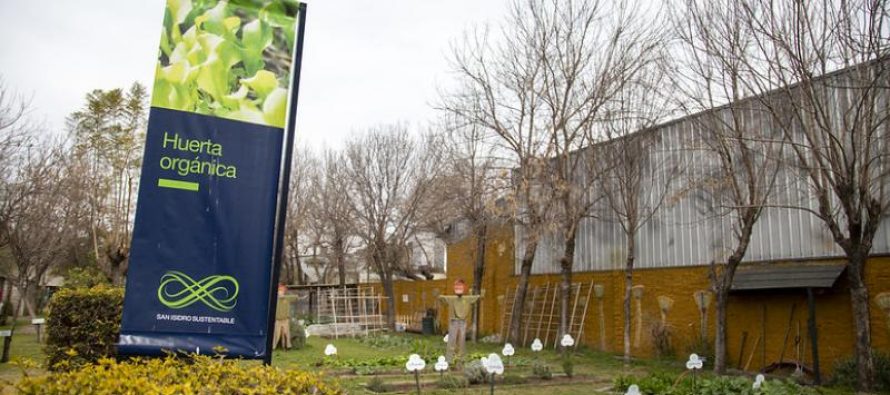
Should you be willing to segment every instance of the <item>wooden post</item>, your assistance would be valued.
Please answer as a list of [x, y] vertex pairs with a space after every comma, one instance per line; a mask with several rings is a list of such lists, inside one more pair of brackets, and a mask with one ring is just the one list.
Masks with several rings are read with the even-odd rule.
[[814, 377], [814, 381], [816, 385], [821, 385], [821, 376], [818, 349], [818, 335], [816, 323], [816, 311], [814, 293], [812, 288], [807, 288], [807, 294], [809, 314], [808, 321], [808, 336], [810, 336], [812, 353]]

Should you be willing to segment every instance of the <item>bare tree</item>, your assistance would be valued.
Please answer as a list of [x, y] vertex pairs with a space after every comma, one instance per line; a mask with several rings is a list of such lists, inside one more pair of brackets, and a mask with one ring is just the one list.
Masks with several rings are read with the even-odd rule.
[[[444, 150], [445, 170], [439, 181], [436, 194], [424, 217], [438, 222], [438, 225], [429, 225], [443, 235], [456, 221], [466, 221], [475, 241], [473, 252], [473, 271], [472, 294], [481, 294], [482, 282], [485, 272], [485, 256], [490, 224], [496, 212], [492, 205], [505, 184], [492, 145], [484, 142], [487, 134], [479, 125], [458, 123], [451, 117], [444, 117], [442, 126], [444, 130], [442, 142]], [[474, 324], [470, 334], [474, 342], [477, 338], [479, 331], [480, 304], [473, 304], [472, 319]]]
[[[738, 55], [747, 75], [738, 81], [752, 94], [769, 92], [756, 96], [783, 134], [794, 160], [787, 163], [807, 177], [806, 187], [817, 207], [792, 201], [789, 205], [809, 212], [821, 220], [846, 257], [855, 332], [856, 356], [860, 389], [867, 390], [874, 387], [874, 363], [871, 350], [868, 292], [864, 279], [864, 268], [880, 222], [890, 210], [890, 195], [887, 191], [888, 172], [885, 165], [888, 155], [888, 53], [890, 46], [888, 3], [883, 0], [823, 0], [812, 2], [793, 0], [757, 0], [741, 3], [737, 10], [740, 22], [751, 33], [751, 45]], [[735, 45], [731, 40], [723, 45]]]
[[740, 61], [753, 43], [751, 31], [740, 18], [740, 4], [704, 2], [696, 0], [686, 0], [681, 12], [676, 15], [674, 23], [686, 53], [683, 71], [675, 76], [676, 85], [683, 94], [686, 112], [706, 110], [692, 120], [698, 128], [685, 145], [697, 155], [696, 160], [703, 163], [701, 173], [690, 176], [692, 191], [700, 197], [709, 214], [719, 217], [728, 217], [734, 239], [722, 266], [719, 257], [713, 258], [710, 275], [712, 290], [716, 296], [715, 353], [714, 371], [721, 375], [726, 372], [726, 320], [729, 296], [735, 272], [746, 254], [755, 225], [768, 204], [780, 174], [783, 146], [781, 132], [771, 126], [770, 117], [757, 100], [745, 98], [746, 92], [744, 79], [749, 78], [746, 65]]
[[606, 213], [601, 213], [602, 217], [617, 222], [625, 238], [625, 284], [623, 305], [624, 313], [623, 339], [625, 364], [629, 364], [631, 355], [631, 309], [633, 277], [637, 251], [636, 241], [640, 230], [653, 219], [664, 204], [680, 171], [670, 153], [657, 151], [662, 136], [653, 127], [668, 114], [667, 98], [656, 93], [656, 87], [665, 77], [663, 65], [656, 62], [645, 68], [645, 72], [629, 82], [623, 91], [609, 104], [608, 115], [603, 128], [608, 141], [591, 149], [598, 151], [605, 173], [599, 185], [604, 195]]
[[303, 264], [301, 260], [301, 247], [304, 242], [307, 225], [312, 207], [312, 199], [316, 192], [313, 186], [313, 180], [319, 172], [317, 159], [313, 151], [305, 147], [301, 147], [296, 150], [293, 160], [291, 172], [291, 182], [286, 229], [285, 234], [285, 261], [283, 277], [288, 284], [303, 284], [304, 279]]
[[33, 126], [25, 117], [29, 107], [28, 100], [13, 92], [0, 78], [0, 249], [8, 243], [8, 235], [3, 232], [4, 224], [8, 222], [16, 208], [29, 193], [23, 193], [15, 182], [16, 167], [20, 164], [29, 147], [34, 146], [33, 135], [29, 133]]
[[385, 125], [370, 130], [367, 134], [346, 142], [346, 173], [351, 183], [350, 203], [356, 219], [356, 233], [362, 240], [373, 269], [379, 277], [389, 301], [386, 312], [388, 325], [394, 330], [395, 324], [395, 298], [393, 286], [394, 276], [401, 272], [411, 272], [407, 265], [407, 242], [417, 230], [420, 222], [418, 216], [420, 204], [432, 191], [433, 181], [439, 173], [439, 159], [430, 154], [438, 151], [427, 148], [428, 140], [418, 141], [410, 136], [403, 125]]
[[322, 237], [331, 255], [331, 262], [337, 269], [339, 284], [345, 286], [347, 273], [347, 253], [352, 247], [350, 243], [351, 236], [354, 232], [354, 220], [355, 216], [349, 199], [350, 181], [343, 164], [347, 162], [346, 154], [328, 149], [323, 155], [320, 172], [316, 172], [313, 182], [315, 189], [313, 215], [318, 216], [318, 222], [323, 223], [325, 227]]
[[71, 242], [78, 233], [81, 220], [86, 214], [77, 209], [83, 207], [72, 200], [80, 197], [76, 194], [81, 186], [73, 167], [66, 166], [64, 146], [61, 142], [46, 142], [32, 146], [27, 158], [17, 166], [14, 178], [9, 187], [10, 195], [21, 203], [13, 206], [8, 221], [3, 221], [3, 232], [8, 238], [7, 246], [11, 263], [10, 277], [30, 315], [36, 317], [36, 299], [39, 284], [54, 266], [67, 256]]

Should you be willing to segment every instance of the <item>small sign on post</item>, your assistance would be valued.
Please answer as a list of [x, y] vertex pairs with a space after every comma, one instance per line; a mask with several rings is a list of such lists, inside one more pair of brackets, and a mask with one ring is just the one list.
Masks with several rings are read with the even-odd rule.
[[0, 337], [3, 337], [3, 345], [2, 356], [0, 356], [0, 363], [5, 363], [9, 361], [9, 354], [11, 342], [12, 330], [2, 330], [0, 333]]
[[45, 318], [36, 318], [32, 320], [31, 324], [36, 326], [36, 330], [38, 343], [41, 342], [41, 328], [45, 323]]
[[411, 354], [406, 364], [406, 369], [410, 372], [414, 372], [417, 394], [419, 395], [420, 393], [419, 372], [425, 368], [426, 364], [425, 360], [417, 354]]
[[483, 366], [490, 375], [491, 377], [491, 395], [495, 394], [494, 393], [495, 379], [495, 375], [503, 375], [504, 371], [504, 365], [500, 357], [496, 353], [492, 353], [487, 357], [482, 357], [481, 360]]

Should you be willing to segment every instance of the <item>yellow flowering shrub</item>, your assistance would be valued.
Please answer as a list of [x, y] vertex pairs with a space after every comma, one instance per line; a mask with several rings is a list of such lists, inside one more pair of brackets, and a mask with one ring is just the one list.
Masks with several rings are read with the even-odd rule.
[[101, 285], [90, 288], [67, 288], [56, 292], [50, 300], [47, 318], [46, 342], [44, 348], [47, 358], [47, 366], [53, 370], [67, 370], [95, 362], [102, 358], [114, 356], [116, 343], [119, 335], [124, 289]]
[[122, 362], [107, 358], [100, 360], [96, 365], [86, 365], [79, 369], [33, 377], [26, 376], [15, 386], [23, 394], [95, 394], [99, 395], [132, 394], [158, 395], [165, 394], [245, 394], [309, 394], [326, 395], [343, 394], [337, 384], [324, 381], [321, 376], [303, 371], [278, 368], [229, 360], [216, 359], [205, 356], [196, 356], [190, 359], [173, 358], [153, 359], [138, 359]]

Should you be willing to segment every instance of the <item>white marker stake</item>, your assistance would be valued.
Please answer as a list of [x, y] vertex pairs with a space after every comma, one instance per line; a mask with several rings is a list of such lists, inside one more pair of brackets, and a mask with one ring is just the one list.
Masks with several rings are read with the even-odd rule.
[[502, 350], [502, 355], [504, 355], [506, 361], [509, 361], [509, 357], [513, 356], [515, 353], [515, 351], [511, 343], [506, 343], [503, 349]]
[[416, 384], [417, 394], [420, 394], [419, 374], [421, 370], [425, 369], [426, 363], [418, 354], [411, 354], [406, 364], [406, 368], [409, 372], [413, 372], [415, 376], [415, 380]]
[[758, 374], [755, 378], [755, 380], [752, 387], [755, 391], [756, 390], [760, 389], [765, 380], [765, 378], [763, 374]]
[[440, 372], [440, 377], [444, 375], [444, 372], [448, 370], [449, 366], [448, 362], [444, 356], [439, 356], [437, 361], [434, 366], [434, 369], [439, 372]]
[[481, 358], [483, 366], [486, 370], [491, 376], [491, 395], [494, 395], [495, 375], [502, 375], [504, 371], [504, 366], [502, 361], [500, 357], [496, 353], [492, 353], [487, 357], [483, 357]]
[[626, 391], [625, 395], [642, 395], [640, 391], [638, 386], [635, 384], [633, 384], [628, 387], [627, 393]]
[[686, 368], [692, 371], [693, 385], [693, 393], [696, 388], [696, 371], [702, 369], [703, 365], [703, 362], [697, 354], [691, 353], [689, 359], [686, 364]]
[[543, 345], [540, 339], [536, 337], [531, 345], [531, 350], [536, 353], [542, 351], [543, 347]]
[[327, 356], [335, 356], [337, 353], [337, 348], [332, 344], [328, 344], [324, 350], [324, 354]]

